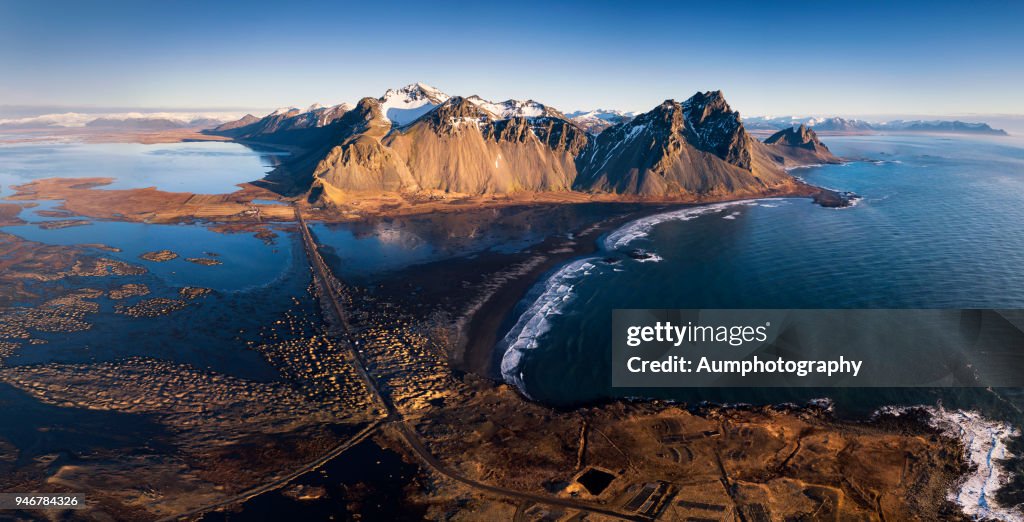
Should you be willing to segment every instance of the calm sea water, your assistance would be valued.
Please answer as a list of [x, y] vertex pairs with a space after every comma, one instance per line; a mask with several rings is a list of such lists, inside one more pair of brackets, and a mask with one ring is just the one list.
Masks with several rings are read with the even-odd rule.
[[[503, 375], [535, 399], [548, 403], [566, 405], [619, 396], [644, 396], [681, 399], [762, 403], [830, 396], [841, 410], [867, 412], [881, 404], [944, 402], [985, 409], [1002, 409], [1004, 399], [1021, 404], [1019, 392], [974, 390], [627, 390], [610, 388], [611, 309], [620, 308], [1024, 308], [1024, 148], [1019, 141], [933, 137], [867, 136], [826, 139], [827, 144], [839, 155], [862, 160], [844, 165], [808, 168], [793, 172], [814, 184], [856, 192], [864, 197], [856, 207], [836, 210], [819, 207], [804, 199], [762, 200], [686, 210], [630, 224], [603, 239], [603, 253], [574, 261], [539, 283], [517, 308], [514, 326], [501, 344]], [[652, 260], [640, 262], [623, 254], [637, 248], [656, 254]], [[605, 263], [606, 256], [622, 259], [616, 264]]]
[[102, 188], [121, 189], [155, 187], [160, 190], [211, 194], [235, 192], [237, 184], [259, 179], [274, 166], [282, 153], [270, 151], [258, 151], [235, 143], [219, 142], [189, 142], [165, 144], [45, 142], [41, 143], [0, 143], [0, 196], [10, 195], [13, 191], [10, 186], [26, 183], [38, 179], [57, 177], [114, 177], [116, 182]]

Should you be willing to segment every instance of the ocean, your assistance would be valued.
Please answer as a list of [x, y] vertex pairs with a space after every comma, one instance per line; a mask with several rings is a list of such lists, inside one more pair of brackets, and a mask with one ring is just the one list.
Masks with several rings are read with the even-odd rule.
[[[856, 192], [861, 198], [853, 208], [825, 209], [805, 199], [764, 199], [685, 208], [633, 221], [603, 237], [599, 253], [571, 261], [537, 284], [517, 307], [515, 322], [501, 343], [503, 376], [536, 400], [563, 406], [606, 398], [643, 395], [651, 391], [611, 389], [609, 367], [611, 309], [624, 308], [1024, 308], [1024, 184], [1024, 144], [1008, 139], [973, 139], [924, 136], [882, 136], [826, 137], [834, 152], [854, 162], [793, 170], [811, 184]], [[800, 399], [801, 392], [754, 390], [674, 390], [652, 394], [660, 398], [757, 402]], [[833, 392], [839, 410], [867, 411], [878, 405], [858, 399], [846, 404]], [[638, 260], [626, 254], [638, 248], [651, 256]]]

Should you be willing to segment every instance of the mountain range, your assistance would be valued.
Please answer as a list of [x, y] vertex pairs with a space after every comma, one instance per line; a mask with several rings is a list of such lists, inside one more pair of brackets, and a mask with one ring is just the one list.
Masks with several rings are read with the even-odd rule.
[[129, 112], [96, 114], [73, 112], [62, 112], [12, 118], [0, 118], [0, 130], [52, 131], [57, 130], [76, 130], [82, 132], [94, 131], [155, 132], [171, 130], [192, 130], [196, 131], [212, 128], [221, 124], [227, 119], [237, 118], [237, 113], [210, 112], [206, 113], [171, 112]]
[[743, 120], [750, 130], [768, 130], [773, 131], [795, 126], [804, 125], [817, 131], [850, 133], [869, 132], [911, 132], [973, 134], [1007, 136], [1006, 131], [993, 128], [985, 123], [970, 123], [957, 120], [895, 120], [876, 122], [838, 117], [787, 117], [748, 117]]
[[[569, 115], [534, 100], [487, 101], [477, 96], [450, 96], [426, 84], [412, 84], [375, 98], [363, 98], [356, 105], [279, 110], [259, 120], [251, 115], [208, 132], [245, 141], [293, 147], [295, 154], [270, 175], [268, 182], [293, 194], [307, 193], [310, 201], [339, 205], [372, 194], [415, 194], [441, 197], [535, 193], [583, 193], [646, 199], [701, 200], [793, 193], [805, 186], [785, 172], [788, 166], [838, 161], [808, 128], [781, 132], [766, 143], [749, 136], [740, 115], [729, 106], [720, 90], [697, 93], [682, 103], [671, 99], [639, 115], [602, 111]], [[603, 131], [585, 123], [601, 119]]]
[[576, 111], [565, 115], [578, 126], [588, 132], [595, 135], [607, 128], [616, 124], [628, 122], [637, 115], [632, 112], [625, 112], [616, 110], [600, 109], [590, 111]]

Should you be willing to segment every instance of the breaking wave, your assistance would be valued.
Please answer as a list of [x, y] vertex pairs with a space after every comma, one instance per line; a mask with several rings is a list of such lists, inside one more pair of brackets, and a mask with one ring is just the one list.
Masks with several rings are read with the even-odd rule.
[[575, 282], [591, 273], [598, 258], [586, 258], [569, 263], [549, 277], [545, 283], [543, 291], [521, 316], [499, 345], [505, 348], [501, 363], [501, 372], [505, 381], [516, 386], [523, 394], [527, 394], [523, 381], [523, 375], [520, 369], [520, 362], [525, 352], [538, 347], [538, 338], [551, 329], [549, 316], [561, 314], [564, 307], [572, 299]]
[[636, 240], [647, 236], [655, 225], [669, 221], [687, 221], [700, 216], [722, 211], [728, 208], [739, 205], [757, 205], [759, 200], [740, 200], [737, 201], [718, 203], [695, 207], [691, 207], [641, 218], [628, 223], [608, 235], [605, 240], [604, 247], [608, 250], [615, 250], [623, 247]]

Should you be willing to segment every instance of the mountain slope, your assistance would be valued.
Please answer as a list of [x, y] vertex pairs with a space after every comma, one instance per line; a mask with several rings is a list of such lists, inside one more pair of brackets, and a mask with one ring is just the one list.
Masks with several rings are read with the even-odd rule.
[[322, 138], [323, 134], [316, 130], [326, 127], [339, 119], [353, 107], [349, 104], [344, 103], [329, 107], [314, 105], [304, 111], [297, 108], [281, 108], [262, 118], [247, 115], [240, 120], [225, 123], [205, 133], [230, 137], [235, 139], [274, 144], [305, 146]]
[[696, 94], [682, 104], [671, 99], [629, 122], [616, 125], [602, 132], [591, 147], [576, 161], [580, 174], [573, 185], [577, 190], [642, 196], [646, 197], [693, 198], [740, 196], [763, 194], [793, 186], [794, 182], [761, 144], [747, 135], [738, 113], [731, 110], [719, 90]]
[[251, 114], [247, 114], [240, 119], [233, 121], [224, 123], [212, 129], [212, 132], [223, 133], [254, 124], [261, 119]]
[[[470, 195], [569, 190], [576, 175], [574, 158], [588, 143], [585, 133], [547, 108], [534, 102], [494, 104], [477, 99], [452, 97], [410, 124], [400, 128], [390, 128], [379, 100], [363, 99], [359, 109], [370, 115], [368, 130], [355, 133], [333, 147], [313, 170], [314, 184], [330, 201], [338, 201], [358, 192], [440, 192]], [[533, 117], [518, 115], [524, 113], [541, 115]], [[495, 110], [496, 105], [509, 110]]]

